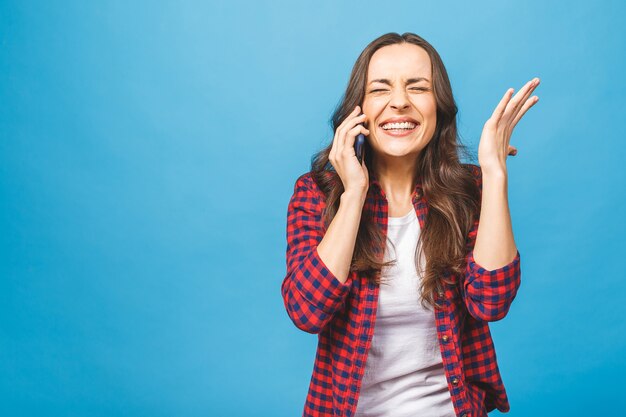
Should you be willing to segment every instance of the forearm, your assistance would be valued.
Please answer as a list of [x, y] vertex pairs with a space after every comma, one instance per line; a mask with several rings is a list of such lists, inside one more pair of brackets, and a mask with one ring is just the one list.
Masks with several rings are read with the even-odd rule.
[[488, 270], [494, 270], [508, 264], [515, 258], [517, 251], [513, 235], [511, 219], [508, 202], [508, 180], [506, 171], [483, 172], [482, 179], [482, 195], [480, 216], [474, 249], [474, 259], [479, 265]]
[[345, 283], [348, 277], [358, 231], [365, 197], [357, 193], [344, 192], [340, 198], [340, 205], [338, 210], [326, 231], [324, 236], [317, 247], [318, 252], [320, 257], [329, 270], [335, 275], [340, 282]]

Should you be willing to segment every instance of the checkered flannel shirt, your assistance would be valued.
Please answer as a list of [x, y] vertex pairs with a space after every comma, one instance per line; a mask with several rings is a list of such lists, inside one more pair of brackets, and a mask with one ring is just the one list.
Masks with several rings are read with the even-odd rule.
[[[304, 417], [354, 416], [369, 347], [374, 333], [379, 287], [368, 282], [366, 277], [354, 271], [350, 272], [345, 283], [338, 280], [320, 258], [316, 248], [325, 233], [320, 216], [325, 204], [324, 197], [309, 172], [298, 177], [288, 206], [287, 227], [286, 274], [280, 288], [288, 316], [300, 330], [319, 335], [314, 365], [303, 413]], [[475, 262], [473, 252], [478, 226], [478, 215], [468, 237], [467, 262], [464, 274], [452, 278], [455, 284], [446, 284], [435, 296], [436, 304], [434, 310], [436, 326], [446, 379], [456, 415], [460, 417], [486, 417], [488, 412], [496, 408], [503, 413], [511, 409], [497, 364], [496, 354], [488, 323], [505, 317], [519, 288], [521, 275], [519, 250], [509, 264], [494, 270], [487, 270]], [[370, 174], [370, 187], [364, 206], [364, 213], [372, 215], [386, 233], [388, 210], [387, 200], [377, 179]], [[419, 182], [412, 193], [412, 200], [422, 229], [426, 220], [428, 205]], [[482, 193], [482, 176], [480, 166], [467, 164], [467, 168], [472, 172]]]

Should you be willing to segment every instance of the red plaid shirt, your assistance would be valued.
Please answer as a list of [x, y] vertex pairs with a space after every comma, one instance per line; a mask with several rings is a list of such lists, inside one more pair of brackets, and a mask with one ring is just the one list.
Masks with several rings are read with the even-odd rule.
[[[308, 172], [297, 179], [288, 207], [287, 230], [286, 275], [280, 288], [287, 312], [294, 324], [301, 330], [318, 335], [318, 345], [303, 416], [354, 416], [369, 347], [374, 333], [379, 287], [355, 271], [350, 273], [345, 283], [341, 283], [325, 265], [317, 253], [317, 246], [325, 232], [320, 216], [325, 205], [324, 196]], [[520, 285], [521, 272], [519, 250], [511, 263], [489, 272], [474, 261], [473, 252], [478, 226], [478, 215], [468, 237], [467, 264], [464, 275], [453, 277], [455, 284], [445, 284], [445, 290], [436, 295], [435, 320], [446, 378], [456, 415], [460, 417], [487, 417], [487, 412], [496, 408], [506, 413], [510, 408], [506, 392], [499, 371], [488, 322], [502, 319], [507, 313]], [[364, 207], [364, 213], [371, 213], [386, 233], [388, 210], [387, 200], [376, 178], [370, 175], [370, 186]], [[427, 202], [419, 182], [412, 193], [412, 200], [422, 229], [427, 215]], [[471, 164], [470, 168], [482, 192], [482, 174], [479, 166]]]

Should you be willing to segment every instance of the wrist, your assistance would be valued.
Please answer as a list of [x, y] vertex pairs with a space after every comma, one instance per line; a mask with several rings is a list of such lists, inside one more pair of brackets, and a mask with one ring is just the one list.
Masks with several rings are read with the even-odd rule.
[[497, 179], [501, 179], [505, 180], [508, 176], [506, 166], [503, 167], [498, 165], [490, 166], [492, 165], [480, 165], [483, 179], [486, 177], [496, 180]]
[[341, 202], [348, 201], [356, 201], [362, 203], [360, 204], [364, 203], [367, 194], [367, 190], [355, 189], [347, 189], [341, 194], [340, 198]]

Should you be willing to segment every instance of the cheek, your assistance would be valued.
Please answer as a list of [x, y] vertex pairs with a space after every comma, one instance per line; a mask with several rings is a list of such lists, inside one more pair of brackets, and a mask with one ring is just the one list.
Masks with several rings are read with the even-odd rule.
[[437, 109], [437, 103], [435, 98], [434, 95], [431, 95], [430, 98], [429, 103], [432, 113], [436, 115]]
[[384, 104], [377, 103], [375, 100], [367, 100], [369, 101], [364, 101], [362, 107], [361, 112], [366, 115], [366, 126], [370, 125], [380, 113], [384, 107]]
[[381, 107], [384, 107], [384, 103], [380, 100], [369, 98], [371, 99], [364, 100], [362, 106], [362, 112], [368, 115], [372, 115], [376, 113]]
[[431, 115], [436, 114], [436, 102], [433, 95], [421, 95], [413, 100], [416, 107], [425, 115]]

